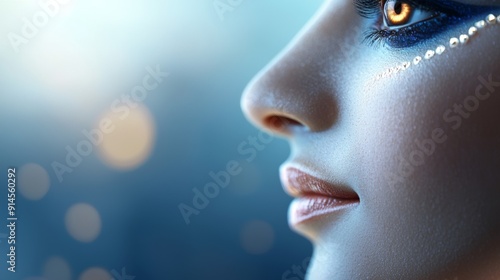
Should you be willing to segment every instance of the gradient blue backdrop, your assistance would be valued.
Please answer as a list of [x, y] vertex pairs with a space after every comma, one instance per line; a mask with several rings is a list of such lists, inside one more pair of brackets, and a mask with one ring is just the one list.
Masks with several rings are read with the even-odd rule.
[[[108, 272], [125, 270], [137, 280], [146, 279], [293, 279], [282, 276], [295, 265], [300, 266], [313, 252], [309, 242], [292, 232], [287, 225], [286, 214], [291, 199], [281, 189], [277, 169], [290, 152], [287, 143], [281, 139], [274, 139], [248, 163], [245, 159], [250, 155], [238, 152], [238, 146], [252, 136], [258, 136], [258, 130], [247, 123], [240, 110], [241, 93], [250, 79], [286, 45], [314, 13], [322, 1], [284, 0], [267, 1], [261, 0], [244, 1], [221, 19], [214, 9], [212, 0], [69, 1], [34, 38], [14, 52], [8, 37], [10, 32], [21, 33], [24, 17], [30, 19], [40, 8], [37, 1], [4, 1], [0, 3], [0, 165], [0, 227], [0, 279], [48, 279], [47, 261], [55, 256], [70, 269], [70, 278], [62, 272], [55, 279], [79, 279], [88, 268], [98, 267]], [[142, 104], [151, 114], [155, 131], [152, 149], [146, 160], [131, 170], [119, 170], [105, 163], [96, 148], [72, 173], [65, 174], [63, 182], [59, 182], [51, 166], [54, 161], [64, 162], [67, 146], [74, 146], [83, 139], [81, 130], [94, 128], [97, 120], [109, 109], [112, 102], [141, 82], [147, 66], [157, 66], [171, 74], [159, 87], [151, 92]], [[41, 200], [29, 200], [17, 192], [17, 273], [6, 272], [7, 244], [1, 234], [6, 234], [7, 200], [7, 166], [19, 168], [32, 162], [44, 168], [50, 177], [49, 191]], [[211, 179], [208, 172], [224, 170], [230, 160], [241, 162], [242, 173], [231, 178], [230, 182], [187, 226], [177, 207], [181, 203], [192, 204], [193, 188], [202, 189]], [[69, 234], [65, 224], [66, 211], [76, 203], [89, 203], [100, 213], [102, 227], [96, 240], [89, 243], [77, 241]]]

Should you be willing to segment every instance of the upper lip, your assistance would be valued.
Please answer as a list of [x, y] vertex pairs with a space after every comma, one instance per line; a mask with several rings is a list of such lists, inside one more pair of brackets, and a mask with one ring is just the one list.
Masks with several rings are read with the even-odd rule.
[[287, 193], [294, 197], [317, 196], [322, 196], [336, 198], [342, 200], [359, 200], [359, 196], [353, 191], [343, 186], [337, 184], [333, 184], [318, 178], [312, 176], [296, 168], [290, 167], [282, 169], [280, 175], [283, 187]]

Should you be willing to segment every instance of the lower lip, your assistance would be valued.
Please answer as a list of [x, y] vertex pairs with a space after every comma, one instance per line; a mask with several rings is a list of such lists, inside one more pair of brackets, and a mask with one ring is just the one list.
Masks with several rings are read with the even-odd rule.
[[343, 199], [321, 196], [305, 196], [307, 197], [296, 198], [292, 203], [289, 210], [289, 221], [291, 225], [297, 225], [307, 221], [311, 221], [315, 219], [326, 215], [331, 214], [356, 205], [360, 203], [358, 199]]

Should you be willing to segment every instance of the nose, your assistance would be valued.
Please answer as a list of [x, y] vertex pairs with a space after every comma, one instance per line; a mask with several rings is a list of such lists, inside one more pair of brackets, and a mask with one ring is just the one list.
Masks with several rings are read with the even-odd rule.
[[244, 92], [241, 102], [242, 109], [248, 119], [257, 127], [282, 136], [290, 136], [299, 131], [318, 132], [327, 130], [335, 124], [339, 116], [339, 101], [338, 89], [339, 85], [336, 75], [339, 63], [338, 42], [332, 42], [336, 35], [346, 34], [344, 18], [333, 14], [343, 12], [348, 7], [338, 4], [352, 1], [331, 1], [337, 3], [337, 5], [330, 4], [329, 7], [324, 7], [308, 26], [277, 58], [258, 74], [248, 86]]
[[296, 67], [289, 63], [285, 57], [279, 62], [273, 65], [269, 69], [265, 70], [254, 79], [244, 92], [242, 100], [242, 109], [249, 120], [258, 127], [267, 131], [285, 136], [291, 134], [295, 131], [303, 131], [318, 132], [326, 130], [333, 125], [337, 116], [337, 105], [328, 88], [311, 76], [319, 73], [308, 67]]

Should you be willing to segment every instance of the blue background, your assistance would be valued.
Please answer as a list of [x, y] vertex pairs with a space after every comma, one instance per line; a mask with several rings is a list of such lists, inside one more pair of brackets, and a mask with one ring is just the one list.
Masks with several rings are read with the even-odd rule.
[[[283, 279], [284, 273], [295, 265], [301, 266], [313, 251], [310, 243], [290, 230], [286, 218], [290, 198], [282, 191], [277, 168], [288, 157], [289, 149], [285, 140], [275, 138], [260, 151], [255, 150], [255, 158], [247, 161], [248, 155], [237, 150], [250, 137], [257, 137], [259, 132], [246, 121], [240, 110], [241, 93], [254, 75], [280, 52], [314, 13], [322, 1], [284, 0], [266, 1], [262, 0], [244, 1], [221, 19], [214, 9], [212, 0], [89, 1], [69, 2], [16, 53], [12, 47], [7, 34], [14, 32], [20, 35], [24, 17], [30, 19], [40, 8], [36, 1], [1, 1], [0, 6], [1, 35], [0, 50], [0, 173], [6, 187], [0, 188], [0, 210], [1, 224], [7, 223], [7, 167], [13, 166], [19, 169], [32, 162], [43, 168], [50, 177], [49, 190], [43, 198], [36, 200], [26, 199], [19, 191], [17, 198], [17, 273], [6, 272], [7, 240], [0, 235], [0, 279], [51, 279], [46, 272], [49, 258], [61, 259], [70, 271], [69, 278], [62, 273], [53, 279], [79, 279], [88, 268], [98, 267], [110, 273], [124, 269], [137, 279]], [[140, 104], [151, 116], [154, 131], [152, 147], [145, 160], [127, 171], [105, 163], [97, 148], [59, 182], [51, 164], [55, 161], [64, 163], [67, 145], [74, 147], [84, 138], [81, 131], [93, 129], [101, 116], [108, 111], [112, 102], [142, 82], [147, 66], [157, 66], [171, 74]], [[186, 224], [178, 208], [180, 202], [192, 206], [193, 188], [201, 189], [212, 180], [208, 173], [224, 170], [228, 161], [239, 161], [242, 170], [199, 214], [191, 216], [190, 225]], [[72, 237], [65, 225], [65, 216], [69, 208], [78, 203], [91, 204], [99, 213], [102, 225], [97, 238], [91, 242], [81, 242]], [[1, 226], [0, 234], [7, 234], [6, 227]]]

